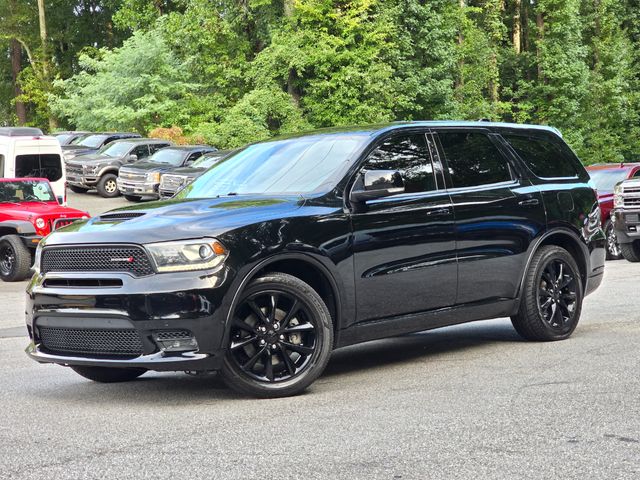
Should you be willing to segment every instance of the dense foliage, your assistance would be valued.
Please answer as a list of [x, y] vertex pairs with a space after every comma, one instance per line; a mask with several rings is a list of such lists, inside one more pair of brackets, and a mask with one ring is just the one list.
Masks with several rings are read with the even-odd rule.
[[[0, 44], [7, 54], [0, 57], [0, 123], [99, 130], [135, 130], [146, 133], [156, 128], [179, 127], [187, 137], [208, 141], [220, 147], [232, 147], [274, 135], [320, 127], [411, 119], [487, 119], [548, 124], [558, 127], [585, 162], [636, 160], [639, 150], [640, 0], [103, 0], [44, 0], [44, 13], [36, 0], [0, 0]], [[46, 13], [46, 31], [44, 35], [40, 14]]]

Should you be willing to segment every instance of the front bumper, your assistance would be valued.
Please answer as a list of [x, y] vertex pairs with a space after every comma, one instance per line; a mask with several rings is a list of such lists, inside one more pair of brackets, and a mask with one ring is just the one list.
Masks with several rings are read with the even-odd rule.
[[149, 197], [159, 198], [158, 188], [160, 184], [156, 183], [135, 181], [129, 180], [125, 180], [119, 177], [117, 178], [117, 187], [121, 194], [126, 195], [133, 195]]
[[611, 219], [616, 233], [617, 239], [619, 243], [630, 243], [636, 240], [640, 240], [640, 209], [617, 209], [612, 212]]
[[98, 184], [99, 177], [94, 175], [88, 175], [73, 173], [69, 173], [66, 178], [67, 184], [80, 187], [93, 187]]
[[[224, 296], [228, 290], [226, 269], [212, 275], [202, 271], [197, 277], [194, 272], [163, 274], [135, 278], [127, 274], [99, 274], [75, 273], [35, 275], [27, 289], [26, 300], [26, 323], [31, 341], [25, 352], [37, 362], [71, 365], [135, 368], [163, 371], [219, 370], [225, 353], [223, 347], [227, 312], [223, 306]], [[46, 329], [55, 329], [61, 339], [84, 333], [90, 334], [93, 343], [97, 332], [125, 332], [138, 338], [140, 350], [134, 353], [95, 351], [74, 351], [66, 347], [53, 346], [44, 338]], [[157, 339], [158, 332], [185, 331], [190, 333], [197, 343], [197, 347], [188, 351], [167, 351]], [[104, 286], [85, 287], [89, 276], [99, 278]], [[95, 343], [82, 344], [91, 350]]]

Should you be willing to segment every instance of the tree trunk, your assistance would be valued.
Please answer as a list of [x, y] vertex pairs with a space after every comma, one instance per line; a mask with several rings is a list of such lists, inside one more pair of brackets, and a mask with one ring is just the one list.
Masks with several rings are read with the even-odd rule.
[[22, 52], [21, 47], [18, 41], [12, 38], [10, 45], [11, 55], [12, 79], [14, 91], [16, 114], [19, 125], [24, 125], [27, 121], [25, 103], [16, 99], [22, 95], [22, 91], [19, 85], [18, 80], [22, 65]]
[[[49, 63], [50, 59], [48, 51], [47, 33], [44, 0], [38, 0], [38, 11], [39, 27], [43, 61], [42, 66], [43, 79], [48, 85], [51, 81], [49, 73]], [[49, 113], [49, 130], [52, 131], [57, 127], [57, 122], [53, 115]]]
[[513, 34], [512, 38], [513, 42], [513, 47], [516, 54], [520, 54], [522, 50], [521, 44], [522, 40], [522, 19], [521, 15], [522, 11], [522, 0], [514, 0], [514, 10], [515, 8], [513, 19]]
[[[463, 56], [460, 51], [460, 58], [458, 62], [458, 75], [456, 79], [456, 89], [464, 86], [464, 74], [463, 72], [465, 64]], [[461, 47], [464, 42], [464, 36], [461, 24], [460, 29], [458, 36], [458, 45]], [[459, 6], [461, 13], [461, 19], [465, 14], [464, 10], [466, 6], [466, 0], [459, 0]]]
[[541, 46], [540, 46], [544, 39], [544, 18], [542, 13], [538, 12], [536, 15], [537, 37], [536, 55], [537, 57], [537, 66], [538, 80], [544, 83], [544, 70], [542, 64], [542, 57]]

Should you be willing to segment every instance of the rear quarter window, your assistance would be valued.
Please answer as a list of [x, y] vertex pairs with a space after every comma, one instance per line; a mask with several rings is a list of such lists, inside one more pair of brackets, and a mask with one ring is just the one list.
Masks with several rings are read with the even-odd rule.
[[568, 146], [559, 139], [544, 138], [537, 136], [513, 134], [502, 134], [502, 136], [510, 145], [533, 173], [540, 178], [575, 178], [579, 176], [579, 172], [576, 166], [576, 162], [579, 162]]

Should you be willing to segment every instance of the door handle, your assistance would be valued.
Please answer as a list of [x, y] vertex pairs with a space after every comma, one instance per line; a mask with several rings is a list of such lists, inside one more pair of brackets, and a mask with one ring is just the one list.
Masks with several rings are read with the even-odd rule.
[[435, 215], [447, 215], [451, 213], [451, 209], [447, 207], [443, 207], [445, 208], [439, 208], [427, 211], [426, 214], [430, 216]]
[[539, 204], [539, 200], [535, 198], [532, 199], [524, 200], [518, 202], [519, 205], [524, 206], [534, 206]]

